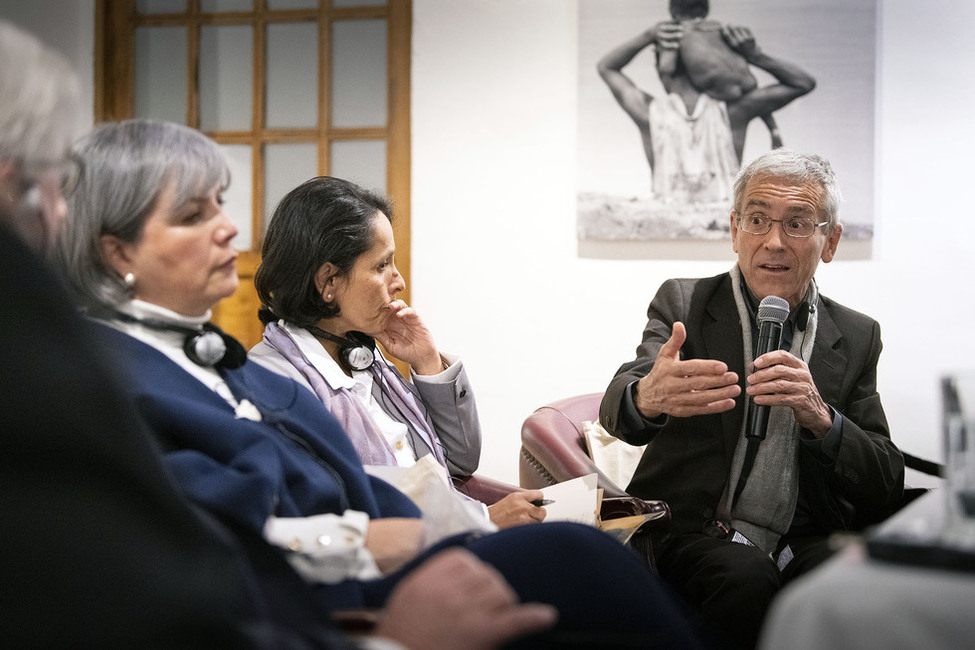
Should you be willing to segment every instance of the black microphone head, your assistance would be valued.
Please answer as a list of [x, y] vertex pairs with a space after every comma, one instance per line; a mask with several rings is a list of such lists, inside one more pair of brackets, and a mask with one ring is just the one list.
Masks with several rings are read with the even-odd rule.
[[789, 305], [787, 301], [779, 297], [770, 295], [761, 300], [757, 314], [757, 319], [759, 323], [766, 321], [771, 321], [781, 324], [785, 322], [788, 318], [790, 311]]

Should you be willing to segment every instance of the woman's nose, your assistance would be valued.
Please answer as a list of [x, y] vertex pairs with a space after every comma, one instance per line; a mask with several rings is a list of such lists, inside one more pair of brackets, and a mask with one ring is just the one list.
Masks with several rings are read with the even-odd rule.
[[228, 243], [234, 239], [239, 234], [239, 230], [236, 224], [222, 208], [218, 219], [220, 220], [218, 226], [217, 235], [220, 241]]
[[405, 281], [401, 275], [395, 265], [393, 267], [393, 277], [392, 282], [390, 288], [391, 293], [394, 295], [405, 289]]

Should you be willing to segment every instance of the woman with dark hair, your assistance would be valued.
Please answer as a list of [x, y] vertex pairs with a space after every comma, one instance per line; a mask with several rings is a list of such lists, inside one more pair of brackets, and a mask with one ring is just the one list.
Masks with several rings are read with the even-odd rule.
[[[406, 286], [396, 267], [391, 208], [385, 198], [345, 180], [317, 176], [293, 190], [281, 200], [268, 227], [255, 283], [262, 305], [260, 315], [266, 326], [263, 340], [249, 352], [250, 358], [305, 385], [313, 391], [344, 427], [365, 465], [410, 466], [421, 456], [432, 455], [453, 477], [466, 478], [478, 468], [481, 444], [481, 432], [473, 392], [460, 359], [440, 352], [431, 334], [416, 311], [396, 296]], [[487, 509], [492, 522], [501, 527], [542, 521], [546, 510], [531, 502], [544, 496], [538, 490], [511, 493]], [[411, 381], [407, 382], [374, 345], [376, 339], [393, 356], [411, 365]]]
[[[380, 479], [367, 475], [346, 434], [317, 398], [295, 382], [250, 362], [240, 344], [208, 323], [212, 305], [235, 292], [238, 283], [232, 241], [238, 230], [222, 207], [221, 194], [230, 180], [220, 147], [200, 133], [180, 125], [136, 120], [100, 126], [74, 148], [84, 166], [78, 187], [69, 205], [74, 217], [58, 241], [56, 260], [80, 303], [99, 323], [94, 329], [121, 364], [127, 392], [163, 447], [166, 465], [186, 495], [244, 539], [258, 535], [275, 545], [322, 598], [326, 611], [387, 606], [396, 587], [449, 547], [463, 547], [499, 572], [519, 600], [554, 605], [559, 617], [554, 628], [524, 641], [544, 648], [581, 640], [592, 647], [647, 647], [653, 640], [674, 647], [699, 647], [696, 634], [677, 605], [642, 560], [609, 536], [589, 526], [559, 522], [536, 526], [519, 526], [489, 534], [465, 533], [423, 547], [424, 522], [408, 497]], [[533, 629], [553, 623], [549, 616], [538, 619]]]

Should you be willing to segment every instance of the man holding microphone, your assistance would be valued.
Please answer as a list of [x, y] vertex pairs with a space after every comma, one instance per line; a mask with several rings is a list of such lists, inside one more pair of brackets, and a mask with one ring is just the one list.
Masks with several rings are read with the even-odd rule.
[[[838, 220], [839, 191], [831, 165], [821, 157], [779, 149], [761, 155], [737, 175], [729, 227], [738, 261], [731, 271], [711, 278], [667, 280], [649, 305], [648, 321], [635, 359], [621, 366], [606, 391], [599, 414], [603, 427], [631, 445], [648, 445], [627, 491], [634, 496], [667, 500], [673, 511], [673, 525], [658, 547], [659, 572], [722, 635], [745, 649], [755, 644], [768, 605], [782, 584], [828, 558], [827, 536], [837, 530], [857, 530], [888, 517], [902, 500], [904, 462], [891, 440], [876, 384], [876, 366], [882, 346], [878, 322], [820, 295], [814, 277], [818, 264], [832, 261], [843, 229]], [[790, 311], [782, 324], [781, 349], [757, 349], [760, 308], [770, 296], [780, 298]], [[747, 411], [768, 410], [763, 432], [750, 431]]]

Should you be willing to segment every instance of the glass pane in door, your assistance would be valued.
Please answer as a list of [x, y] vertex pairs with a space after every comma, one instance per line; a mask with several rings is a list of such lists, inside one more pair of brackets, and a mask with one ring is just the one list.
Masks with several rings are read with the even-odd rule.
[[318, 0], [267, 0], [267, 8], [270, 10], [286, 10], [293, 9], [316, 8], [318, 7]]
[[253, 28], [249, 25], [206, 25], [201, 28], [200, 37], [199, 87], [200, 109], [200, 128], [204, 130], [230, 131], [235, 130], [249, 130], [252, 125]]
[[253, 11], [254, 7], [254, 0], [201, 0], [200, 8], [202, 13], [232, 12], [247, 11]]
[[333, 23], [332, 122], [333, 127], [384, 127], [387, 120], [387, 22], [383, 20], [341, 20]]
[[305, 181], [317, 175], [318, 163], [318, 147], [316, 143], [268, 144], [264, 146], [265, 166], [265, 190], [264, 227], [265, 231], [278, 202], [285, 194]]
[[337, 8], [350, 7], [375, 6], [385, 6], [386, 2], [383, 0], [333, 0], [332, 6]]
[[137, 0], [136, 5], [136, 11], [140, 14], [182, 13], [186, 11], [187, 0]]
[[330, 165], [331, 175], [351, 181], [370, 189], [386, 193], [386, 140], [349, 140], [332, 142]]
[[231, 175], [231, 182], [229, 187], [224, 193], [224, 211], [234, 222], [238, 228], [238, 235], [234, 242], [234, 246], [239, 250], [249, 250], [253, 247], [252, 208], [252, 149], [250, 145], [220, 145], [226, 155]]
[[266, 127], [271, 128], [316, 128], [318, 123], [318, 23], [272, 23], [267, 26], [267, 42]]
[[134, 111], [135, 117], [187, 123], [187, 27], [177, 26], [140, 27], [135, 30], [135, 104]]

